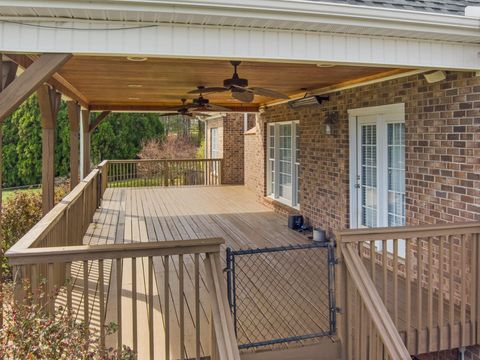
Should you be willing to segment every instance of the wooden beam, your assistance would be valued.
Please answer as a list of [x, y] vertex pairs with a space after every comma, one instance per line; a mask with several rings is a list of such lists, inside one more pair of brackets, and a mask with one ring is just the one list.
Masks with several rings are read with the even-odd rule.
[[89, 127], [89, 131], [90, 133], [103, 122], [103, 120], [112, 112], [110, 111], [104, 111], [98, 115], [95, 120], [90, 123]]
[[81, 113], [82, 128], [83, 148], [83, 162], [82, 166], [83, 174], [83, 178], [89, 175], [91, 162], [90, 157], [90, 134], [89, 130], [90, 122], [90, 110], [82, 110]]
[[[90, 103], [89, 107], [88, 107], [90, 111], [94, 111], [129, 112], [158, 112], [167, 111], [171, 112], [173, 107], [179, 107], [179, 104], [167, 104], [169, 105], [161, 104], [140, 104], [136, 105], [126, 104], [94, 104]], [[243, 105], [219, 104], [215, 104], [223, 106], [230, 108], [229, 112], [259, 112], [259, 106], [255, 105], [243, 106]], [[208, 111], [202, 111], [202, 113], [208, 113]], [[210, 112], [213, 114], [216, 112]]]
[[[68, 98], [74, 100], [80, 104], [83, 108], [88, 108], [89, 104], [88, 98], [75, 87], [59, 73], [54, 73], [50, 79], [47, 82]], [[37, 55], [10, 54], [6, 56], [11, 60], [15, 62], [19, 66], [24, 69], [28, 68], [32, 63], [39, 59]]]
[[42, 209], [45, 216], [54, 206], [54, 187], [55, 165], [55, 129], [56, 119], [60, 105], [61, 99], [61, 94], [47, 85], [43, 85], [38, 88], [37, 93], [41, 115], [42, 137]]
[[15, 79], [0, 95], [0, 123], [2, 123], [5, 119], [7, 117], [16, 110], [18, 106], [36, 90], [40, 85], [46, 81], [71, 58], [71, 54], [44, 54], [36, 61], [24, 71], [24, 73]]
[[67, 101], [68, 114], [70, 125], [70, 188], [73, 189], [79, 182], [79, 155], [80, 151], [79, 146], [79, 140], [80, 118], [80, 105], [73, 101]]
[[17, 64], [11, 61], [2, 61], [2, 84], [1, 82], [2, 89], [4, 89], [8, 86], [15, 80], [18, 66]]

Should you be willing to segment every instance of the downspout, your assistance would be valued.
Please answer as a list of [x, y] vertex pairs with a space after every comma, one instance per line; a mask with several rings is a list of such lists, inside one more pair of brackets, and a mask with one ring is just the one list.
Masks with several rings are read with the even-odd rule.
[[459, 360], [464, 360], [465, 358], [465, 354], [466, 348], [467, 347], [463, 346], [459, 348]]

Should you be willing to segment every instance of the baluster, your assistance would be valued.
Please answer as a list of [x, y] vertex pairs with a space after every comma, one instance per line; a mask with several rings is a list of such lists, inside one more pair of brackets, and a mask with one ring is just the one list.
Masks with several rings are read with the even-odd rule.
[[105, 304], [104, 283], [105, 279], [104, 278], [104, 259], [98, 260], [99, 274], [99, 310], [100, 322], [99, 320], [100, 328], [100, 350], [103, 355], [105, 348]]
[[154, 359], [154, 330], [153, 323], [154, 297], [153, 290], [154, 292], [153, 281], [153, 257], [149, 256], [148, 259], [148, 317], [149, 339], [149, 350], [150, 359]]
[[472, 278], [471, 281], [472, 284], [469, 295], [470, 303], [470, 333], [471, 343], [476, 343], [477, 329], [475, 324], [477, 316], [477, 308], [476, 304], [477, 290], [477, 243], [476, 234], [471, 234], [471, 239], [470, 243], [472, 244], [471, 248], [472, 250], [470, 255], [471, 261], [470, 273]]
[[450, 334], [453, 334], [453, 329], [455, 321], [454, 309], [455, 295], [454, 297], [455, 292], [454, 287], [454, 265], [453, 267], [454, 254], [453, 237], [449, 235], [447, 237], [449, 244], [449, 326]]
[[[422, 277], [423, 269], [422, 250], [423, 243], [421, 238], [417, 238], [417, 270], [418, 268], [417, 275], [418, 279], [417, 280], [417, 314], [416, 312], [417, 318], [417, 337], [422, 328], [422, 317], [423, 313], [422, 304]], [[418, 340], [417, 342], [417, 348], [418, 346]], [[416, 351], [419, 351], [418, 347]]]
[[135, 257], [131, 258], [132, 264], [132, 319], [133, 341], [133, 351], [137, 353], [138, 347], [138, 331], [137, 308], [137, 267], [136, 265], [137, 261]]
[[199, 255], [198, 253], [194, 255], [195, 268], [194, 272], [195, 284], [195, 324], [196, 358], [198, 360], [200, 360], [201, 352], [200, 353], [201, 348], [200, 333], [200, 287], [199, 264]]
[[393, 289], [394, 287], [393, 295], [394, 299], [393, 304], [394, 309], [393, 314], [393, 320], [394, 324], [398, 327], [398, 239], [393, 239]]
[[165, 326], [164, 324], [165, 332], [165, 359], [170, 359], [170, 327], [169, 304], [169, 256], [167, 255], [164, 262], [164, 280], [165, 312], [164, 316]]
[[54, 272], [55, 267], [53, 263], [48, 263], [47, 268], [47, 298], [48, 304], [47, 306], [49, 315], [54, 316], [55, 310], [55, 298], [54, 294], [55, 290], [54, 282], [55, 270]]
[[376, 259], [375, 256], [376, 251], [375, 246], [375, 241], [370, 241], [370, 274], [373, 282], [376, 283], [375, 274]]
[[461, 281], [461, 310], [460, 308], [461, 314], [461, 346], [467, 346], [466, 331], [466, 267], [467, 263], [466, 258], [466, 252], [467, 238], [468, 234], [462, 234], [461, 239]]
[[428, 347], [429, 351], [433, 351], [432, 350], [433, 333], [432, 335], [433, 328], [433, 238], [428, 236], [428, 292], [427, 311], [428, 333]]
[[116, 262], [117, 274], [116, 283], [117, 313], [117, 323], [118, 327], [117, 334], [117, 344], [118, 357], [119, 359], [122, 351], [122, 327], [123, 329], [122, 320], [122, 274], [123, 276], [122, 269], [122, 259], [117, 257]]
[[411, 254], [410, 243], [412, 239], [405, 239], [406, 245], [406, 257], [405, 261], [406, 265], [406, 297], [405, 301], [406, 305], [406, 344], [408, 349], [411, 342], [411, 305], [411, 284], [412, 280], [411, 271]]
[[179, 310], [180, 335], [180, 360], [184, 360], [185, 332], [184, 309], [184, 264], [183, 255], [179, 255], [179, 299], [180, 303]]
[[388, 261], [387, 240], [383, 240], [382, 243], [382, 250], [383, 280], [383, 300], [385, 304], [387, 304], [388, 298]]
[[439, 239], [439, 281], [438, 314], [438, 326], [439, 336], [438, 347], [438, 351], [443, 348], [444, 320], [444, 260], [444, 240], [445, 240], [444, 236], [440, 236]]
[[88, 261], [84, 260], [86, 261], [83, 261], [83, 288], [84, 308], [84, 322], [87, 326], [89, 323], [89, 294], [88, 292], [89, 288], [88, 267]]

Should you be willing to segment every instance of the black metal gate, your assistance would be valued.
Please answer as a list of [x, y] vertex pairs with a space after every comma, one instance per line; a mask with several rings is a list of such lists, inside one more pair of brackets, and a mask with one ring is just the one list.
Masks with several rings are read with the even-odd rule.
[[336, 331], [336, 310], [334, 284], [335, 248], [332, 243], [308, 243], [280, 247], [239, 250], [227, 249], [227, 278], [228, 298], [234, 322], [239, 348], [244, 349], [297, 341], [303, 341], [320, 337], [334, 335]]

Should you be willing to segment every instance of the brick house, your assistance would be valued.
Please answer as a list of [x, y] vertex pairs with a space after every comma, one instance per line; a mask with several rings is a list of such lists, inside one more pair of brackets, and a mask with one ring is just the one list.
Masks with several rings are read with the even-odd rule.
[[[5, 0], [0, 3], [0, 41], [3, 81], [0, 87], [0, 123], [29, 96], [37, 91], [42, 128], [42, 188], [44, 219], [7, 252], [16, 279], [27, 279], [34, 287], [40, 275], [47, 275], [49, 288], [61, 285], [61, 280], [75, 277], [75, 288], [65, 287], [65, 304], [78, 310], [76, 316], [98, 327], [101, 347], [130, 345], [145, 358], [280, 359], [428, 359], [480, 358], [480, 4], [479, 0], [446, 1], [288, 0], [212, 0], [168, 1], [112, 0], [91, 2], [80, 0]], [[205, 159], [106, 160], [92, 169], [89, 142], [94, 130], [113, 111], [176, 113], [180, 116], [200, 116], [205, 122]], [[273, 333], [296, 330], [281, 336], [241, 344], [237, 316], [230, 253], [224, 247], [257, 255], [271, 272], [269, 296], [261, 292], [254, 276], [263, 274], [252, 261], [247, 270], [250, 287], [239, 301], [251, 300], [246, 323], [254, 326], [251, 336], [271, 325]], [[70, 127], [72, 193], [53, 208], [55, 124], [61, 98], [67, 101]], [[271, 253], [314, 248], [308, 234], [287, 228], [286, 215], [302, 215], [308, 227], [325, 230], [330, 242], [318, 245], [328, 253], [314, 276], [301, 277], [321, 262], [291, 255], [279, 262], [263, 251], [271, 245]], [[116, 336], [106, 336], [103, 326], [113, 319], [120, 324]], [[323, 291], [311, 291], [320, 282], [328, 283]], [[227, 265], [228, 286], [223, 282], [224, 261]], [[329, 305], [320, 311], [315, 301]], [[289, 264], [301, 272], [288, 271]]]

